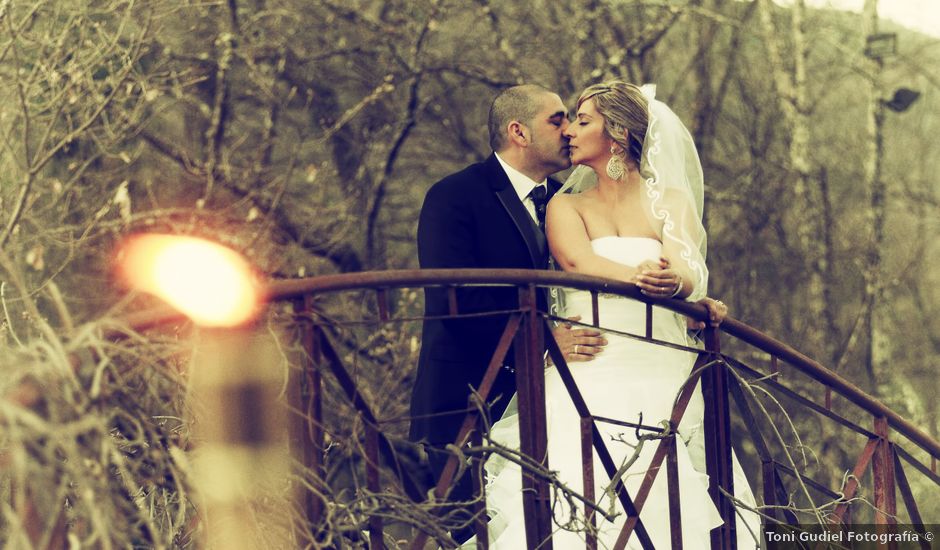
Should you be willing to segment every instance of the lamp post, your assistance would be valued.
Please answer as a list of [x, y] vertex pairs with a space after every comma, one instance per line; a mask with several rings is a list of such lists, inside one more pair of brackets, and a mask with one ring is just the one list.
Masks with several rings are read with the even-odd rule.
[[868, 215], [870, 234], [870, 244], [866, 256], [865, 282], [866, 286], [864, 305], [863, 327], [868, 340], [864, 363], [871, 393], [878, 396], [878, 385], [877, 374], [886, 354], [878, 332], [875, 312], [881, 288], [882, 248], [887, 207], [885, 202], [886, 184], [882, 177], [884, 149], [884, 125], [886, 109], [899, 113], [908, 109], [919, 98], [919, 92], [906, 88], [898, 88], [888, 100], [884, 91], [883, 73], [885, 60], [897, 54], [897, 33], [880, 33], [877, 9], [878, 0], [866, 0], [863, 9], [863, 20], [865, 35], [864, 54], [869, 60], [870, 99], [868, 113], [868, 148], [865, 166], [865, 186], [870, 192]]
[[[865, 273], [866, 291], [864, 317], [864, 327], [867, 338], [865, 366], [870, 382], [870, 390], [876, 397], [879, 393], [877, 375], [883, 368], [887, 355], [885, 341], [877, 328], [876, 306], [881, 293], [882, 249], [887, 208], [886, 201], [886, 184], [882, 177], [882, 163], [884, 152], [884, 138], [883, 131], [886, 108], [899, 113], [909, 108], [920, 94], [905, 88], [898, 89], [890, 100], [885, 100], [883, 77], [884, 59], [896, 53], [898, 43], [894, 34], [878, 33], [877, 0], [866, 0], [863, 9], [863, 22], [867, 32], [865, 54], [871, 61], [870, 97], [868, 122], [869, 146], [865, 172], [866, 187], [870, 189], [870, 201], [868, 214], [871, 236]], [[876, 420], [876, 431], [881, 439], [879, 449], [872, 461], [872, 475], [875, 480], [875, 486], [882, 488], [874, 492], [875, 518], [879, 533], [891, 531], [896, 521], [896, 513], [894, 467], [887, 452], [889, 435], [883, 420]]]
[[[191, 237], [164, 235], [145, 235], [132, 238], [123, 249], [122, 265], [125, 276], [133, 287], [157, 296], [187, 315], [198, 327], [191, 365], [188, 396], [192, 417], [194, 449], [190, 455], [190, 472], [198, 493], [199, 513], [204, 526], [208, 547], [243, 550], [263, 547], [255, 516], [263, 499], [268, 510], [276, 507], [290, 469], [286, 440], [288, 419], [283, 403], [278, 403], [284, 371], [278, 368], [279, 354], [271, 336], [256, 330], [255, 321], [264, 298], [247, 261], [235, 252], [215, 243]], [[283, 510], [283, 517], [289, 517], [289, 510]]]

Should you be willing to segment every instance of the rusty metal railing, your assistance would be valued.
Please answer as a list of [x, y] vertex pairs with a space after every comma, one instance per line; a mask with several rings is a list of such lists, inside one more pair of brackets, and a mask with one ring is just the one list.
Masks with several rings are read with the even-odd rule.
[[[888, 526], [897, 522], [896, 491], [900, 493], [914, 528], [925, 529], [902, 464], [902, 459], [939, 486], [936, 466], [940, 443], [864, 391], [798, 351], [734, 319], [727, 319], [718, 330], [707, 329], [698, 361], [692, 377], [701, 377], [705, 401], [705, 439], [709, 492], [725, 523], [710, 536], [712, 549], [736, 548], [736, 526], [731, 451], [731, 405], [735, 406], [761, 460], [762, 503], [760, 509], [767, 521], [796, 523], [798, 518], [787, 506], [790, 496], [784, 476], [840, 502], [826, 519], [835, 525], [844, 522], [865, 470], [872, 466], [875, 522]], [[307, 299], [299, 311], [309, 313], [310, 296], [343, 291], [373, 289], [378, 303], [377, 321], [390, 321], [386, 295], [390, 289], [444, 286], [450, 293], [451, 315], [460, 316], [455, 288], [468, 285], [507, 285], [519, 288], [519, 308], [504, 313], [509, 319], [478, 391], [484, 401], [510, 345], [515, 342], [518, 395], [520, 406], [521, 452], [546, 460], [543, 348], [551, 355], [582, 419], [582, 450], [597, 452], [609, 476], [617, 470], [597, 430], [596, 422], [582, 398], [560, 351], [544, 325], [550, 316], [536, 308], [536, 288], [556, 286], [589, 291], [595, 296], [593, 325], [597, 325], [597, 295], [600, 291], [648, 303], [646, 335], [635, 335], [651, 341], [651, 310], [653, 304], [699, 319], [705, 319], [704, 307], [679, 301], [649, 299], [630, 284], [559, 272], [520, 270], [405, 270], [335, 275], [271, 283], [271, 299]], [[774, 457], [746, 397], [748, 381], [787, 397], [807, 409], [869, 438], [844, 486], [831, 489]], [[676, 492], [674, 436], [661, 439], [645, 480], [636, 495], [628, 495], [621, 482], [615, 490], [628, 515], [616, 547], [623, 548], [634, 533], [645, 549], [653, 546], [638, 515], [663, 462], [671, 494]], [[315, 324], [310, 324], [311, 357], [322, 359], [371, 428], [367, 435], [370, 468], [377, 468], [380, 453], [393, 460], [377, 420], [348, 375], [338, 355]], [[530, 548], [551, 548], [552, 520], [548, 482], [523, 476], [523, 500]], [[778, 381], [781, 362], [791, 366], [826, 390], [826, 404], [820, 404]], [[755, 352], [766, 354], [769, 370], [761, 370], [720, 352], [720, 331]], [[856, 413], [870, 416], [873, 429], [869, 431], [830, 409], [832, 392], [852, 403]], [[322, 442], [314, 427], [305, 431], [303, 455], [315, 465]], [[452, 457], [433, 492], [436, 498], [443, 498], [457, 470], [457, 457]], [[692, 379], [676, 403], [669, 425], [674, 428], [682, 418], [695, 384]], [[308, 378], [301, 400], [303, 410], [313, 410], [316, 424], [317, 381]], [[454, 443], [459, 447], [468, 443], [480, 420], [470, 411]], [[931, 457], [929, 468], [901, 446], [911, 443]], [[381, 547], [381, 522], [371, 521], [373, 547]], [[477, 521], [478, 543], [486, 548], [486, 523]], [[420, 502], [406, 475], [400, 476], [405, 493]], [[308, 503], [309, 522], [316, 523], [319, 503]], [[670, 514], [674, 527], [681, 523], [677, 505], [671, 505]], [[590, 491], [593, 472], [585, 469], [585, 490]], [[422, 548], [426, 536], [420, 535], [411, 548]], [[596, 541], [587, 536], [587, 548], [596, 548]], [[681, 537], [673, 540], [673, 547], [681, 547]]]
[[[675, 428], [681, 419], [699, 377], [705, 397], [705, 425], [706, 465], [710, 480], [709, 493], [725, 523], [711, 533], [712, 549], [733, 549], [737, 544], [732, 463], [732, 424], [741, 425], [752, 443], [761, 465], [759, 510], [767, 521], [793, 525], [801, 520], [791, 505], [794, 484], [830, 498], [836, 505], [823, 519], [834, 525], [849, 522], [865, 474], [871, 469], [874, 522], [888, 530], [900, 519], [896, 498], [899, 493], [913, 527], [923, 531], [925, 526], [905, 470], [905, 464], [939, 487], [937, 471], [940, 443], [878, 400], [800, 352], [730, 317], [717, 330], [706, 329], [703, 349], [686, 348], [699, 354], [693, 376], [676, 402], [668, 427]], [[456, 288], [472, 285], [496, 285], [517, 287], [520, 307], [500, 313], [508, 321], [477, 392], [485, 402], [498, 370], [511, 346], [515, 351], [522, 434], [521, 452], [543, 463], [547, 458], [544, 392], [543, 350], [548, 350], [581, 418], [581, 447], [586, 456], [597, 453], [609, 477], [616, 469], [596, 424], [610, 420], [593, 416], [581, 396], [560, 350], [545, 325], [553, 317], [537, 308], [537, 288], [562, 287], [592, 292], [595, 315], [588, 325], [598, 325], [598, 293], [610, 293], [648, 304], [646, 333], [632, 336], [659, 345], [652, 338], [652, 305], [704, 320], [704, 307], [680, 301], [649, 299], [631, 284], [560, 272], [521, 270], [405, 270], [321, 276], [305, 279], [272, 281], [267, 288], [270, 301], [293, 301], [296, 322], [303, 326], [304, 363], [289, 384], [289, 400], [294, 414], [290, 434], [296, 457], [316, 475], [323, 475], [323, 376], [332, 376], [365, 425], [366, 485], [372, 494], [382, 490], [379, 463], [396, 464], [395, 449], [381, 428], [382, 420], [352, 376], [318, 318], [315, 296], [350, 291], [373, 291], [376, 301], [375, 322], [382, 323], [397, 321], [389, 306], [389, 293], [395, 290], [445, 286], [451, 298], [449, 315], [461, 316]], [[790, 461], [778, 459], [755, 411], [754, 386], [788, 401], [868, 440], [852, 466], [846, 482], [834, 488], [812, 478]], [[630, 495], [621, 482], [614, 490], [627, 515], [616, 546], [622, 549], [634, 535], [645, 549], [653, 546], [639, 515], [658, 472], [665, 471], [670, 494], [677, 494], [675, 430], [660, 439], [652, 462], [638, 492]], [[551, 548], [552, 519], [549, 484], [543, 479], [523, 476], [528, 547]], [[140, 330], [181, 319], [180, 313], [162, 308], [125, 318], [127, 325]], [[300, 497], [307, 531], [320, 522], [326, 504], [319, 495], [307, 491]], [[416, 503], [428, 498], [404, 469], [392, 467], [398, 491]], [[479, 443], [479, 413], [472, 409], [466, 416], [454, 444]], [[453, 456], [433, 489], [434, 498], [443, 499], [459, 466]], [[748, 350], [740, 356], [764, 357], [757, 366], [721, 352], [720, 334], [725, 333], [726, 342]], [[383, 519], [378, 515], [367, 518], [371, 548], [383, 548]], [[809, 391], [782, 382], [784, 364], [806, 378]], [[488, 547], [481, 500], [477, 502], [475, 526], [480, 547]], [[584, 479], [585, 495], [591, 501], [594, 472], [585, 459]], [[681, 516], [677, 503], [669, 503], [673, 532], [678, 532]], [[842, 396], [847, 413], [834, 410], [832, 396]], [[421, 549], [428, 534], [423, 532], [410, 545]], [[807, 395], [819, 395], [822, 388], [826, 392], [822, 404]], [[588, 534], [585, 547], [596, 548], [597, 542]], [[594, 510], [586, 505], [585, 515], [591, 522]], [[673, 548], [681, 547], [681, 537], [673, 537]], [[863, 427], [858, 418], [867, 418], [871, 429]], [[929, 466], [914, 455], [926, 455]]]

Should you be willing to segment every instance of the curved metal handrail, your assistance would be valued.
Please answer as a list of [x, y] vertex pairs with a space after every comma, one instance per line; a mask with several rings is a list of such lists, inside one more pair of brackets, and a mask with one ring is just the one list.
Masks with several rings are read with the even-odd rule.
[[[464, 285], [519, 285], [556, 286], [621, 295], [646, 303], [651, 303], [700, 320], [707, 320], [707, 312], [704, 306], [674, 299], [656, 299], [644, 296], [634, 284], [597, 277], [556, 271], [521, 269], [413, 269], [360, 272], [326, 275], [297, 279], [277, 279], [268, 282], [265, 295], [272, 301], [296, 299], [308, 294], [315, 293], [370, 289], [378, 287], [393, 288], [433, 285], [451, 286]], [[796, 349], [732, 317], [728, 317], [718, 329], [772, 355], [778, 356], [808, 376], [822, 383], [872, 415], [884, 417], [893, 428], [936, 458], [940, 460], [940, 442], [852, 383]], [[124, 323], [134, 329], [141, 330], [182, 318], [181, 314], [169, 308], [157, 308], [125, 317]]]
[[[372, 291], [377, 293], [380, 320], [388, 321], [388, 289], [437, 286], [448, 288], [452, 295], [457, 288], [473, 285], [493, 285], [521, 288], [520, 296], [530, 296], [527, 306], [513, 315], [530, 315], [534, 318], [552, 318], [535, 309], [535, 287], [562, 287], [587, 291], [597, 294], [613, 294], [660, 307], [700, 320], [706, 320], [708, 314], [704, 306], [679, 300], [651, 298], [642, 294], [634, 284], [563, 272], [520, 269], [449, 269], [427, 270], [414, 269], [349, 273], [285, 280], [270, 280], [263, 287], [268, 302], [295, 301], [295, 312], [306, 311], [314, 295], [348, 291]], [[894, 433], [916, 444], [936, 460], [940, 457], [940, 443], [880, 401], [796, 349], [733, 318], [727, 318], [717, 330], [768, 354], [772, 361], [771, 371], [776, 372], [776, 360], [783, 360], [816, 382], [839, 395], [874, 417], [876, 434], [864, 430], [829, 412], [799, 396], [803, 403], [870, 437], [855, 469], [856, 478], [870, 462], [874, 476], [884, 475], [891, 456], [905, 458], [934, 480], [939, 479], [923, 466], [911, 461], [912, 457], [889, 441], [887, 427], [893, 428]], [[168, 307], [160, 307], [103, 323], [105, 336], [119, 338], [128, 334], [128, 328], [138, 331], [185, 319], [180, 313]], [[799, 472], [792, 472], [763, 453], [764, 470], [771, 466], [770, 483], [780, 484], [776, 468], [803, 478]], [[716, 331], [707, 330], [705, 356], [719, 357]], [[387, 444], [380, 434], [373, 433], [372, 461], [377, 463], [378, 453], [387, 452], [382, 446]], [[856, 489], [853, 485], [847, 489], [840, 507], [844, 509]], [[710, 384], [720, 392], [729, 391], [713, 380]], [[910, 487], [901, 488], [906, 500], [910, 498]], [[911, 512], [912, 521], [920, 523], [916, 509]], [[734, 546], [714, 542], [712, 547], [725, 548]], [[899, 480], [906, 486], [903, 471], [898, 470]], [[458, 316], [453, 299], [450, 314]], [[751, 377], [759, 373], [745, 366]], [[731, 449], [728, 441], [722, 441], [723, 448]], [[873, 462], [872, 455], [885, 455]], [[834, 517], [839, 521], [843, 512], [839, 511]], [[353, 386], [348, 393], [359, 395]], [[888, 514], [893, 514], [893, 497]], [[723, 414], [727, 422], [727, 402]], [[829, 492], [835, 499], [841, 495]], [[508, 324], [503, 339], [510, 331]], [[381, 534], [380, 521], [376, 531]]]
[[[674, 299], [656, 299], [644, 296], [634, 284], [590, 276], [557, 271], [518, 269], [426, 269], [363, 272], [329, 275], [300, 279], [272, 281], [268, 288], [268, 297], [273, 300], [292, 299], [311, 293], [364, 289], [379, 287], [407, 287], [411, 286], [483, 284], [506, 285], [533, 284], [540, 286], [557, 286], [622, 295], [642, 302], [654, 304], [700, 320], [707, 320], [707, 312], [704, 306]], [[810, 377], [822, 383], [872, 415], [884, 417], [893, 428], [936, 458], [940, 459], [940, 443], [887, 406], [852, 383], [796, 349], [732, 317], [727, 317], [719, 329], [759, 349], [783, 359]]]

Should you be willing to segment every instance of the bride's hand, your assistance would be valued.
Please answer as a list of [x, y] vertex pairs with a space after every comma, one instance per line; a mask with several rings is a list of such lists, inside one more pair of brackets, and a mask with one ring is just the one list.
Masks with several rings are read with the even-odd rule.
[[640, 263], [637, 267], [638, 275], [645, 271], [658, 271], [666, 269], [670, 267], [669, 261], [665, 258], [660, 258], [658, 262], [653, 260], [647, 260]]
[[636, 285], [642, 293], [648, 296], [662, 298], [674, 297], [681, 289], [681, 275], [676, 271], [670, 268], [670, 264], [666, 258], [660, 258], [659, 262], [647, 261], [643, 262], [637, 266], [638, 273], [635, 280]]

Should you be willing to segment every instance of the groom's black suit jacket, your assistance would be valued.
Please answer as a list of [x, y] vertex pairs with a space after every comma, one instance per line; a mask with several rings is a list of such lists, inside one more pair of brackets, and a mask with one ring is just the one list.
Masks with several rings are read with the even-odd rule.
[[[420, 215], [417, 238], [420, 267], [425, 268], [511, 268], [544, 269], [548, 266], [548, 254], [544, 237], [521, 201], [495, 154], [484, 161], [470, 166], [434, 184], [427, 193]], [[467, 409], [470, 386], [477, 387], [481, 381], [508, 318], [507, 314], [466, 319], [425, 319], [416, 380], [412, 397], [410, 439], [442, 444], [453, 442], [465, 413], [439, 414]], [[461, 314], [514, 309], [518, 307], [518, 291], [513, 287], [478, 287], [457, 290], [458, 310]], [[501, 369], [488, 400], [500, 397], [490, 410], [493, 420], [499, 418], [516, 389], [515, 376], [507, 369]], [[430, 317], [447, 315], [449, 310], [446, 290], [438, 288], [430, 288], [425, 290], [425, 313]], [[548, 194], [553, 194], [561, 186], [556, 180], [548, 179]], [[510, 350], [503, 364], [512, 366], [515, 354]], [[540, 308], [545, 308], [544, 295], [539, 294]]]

